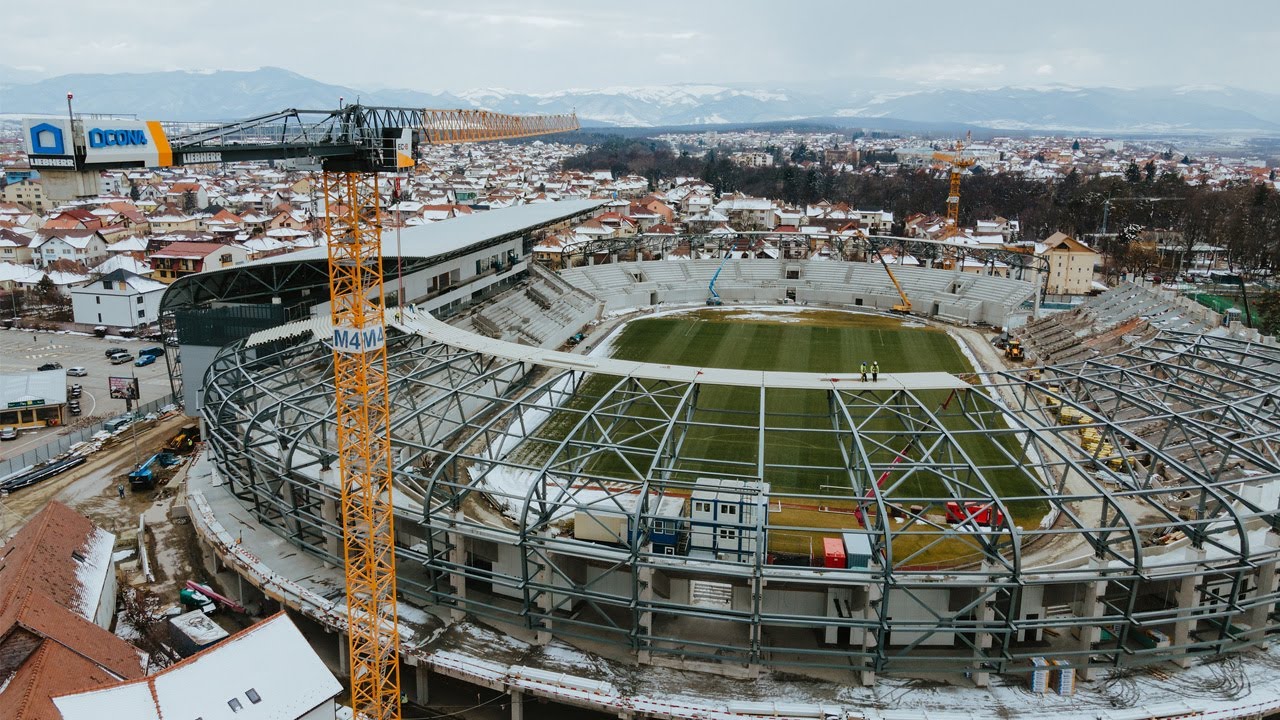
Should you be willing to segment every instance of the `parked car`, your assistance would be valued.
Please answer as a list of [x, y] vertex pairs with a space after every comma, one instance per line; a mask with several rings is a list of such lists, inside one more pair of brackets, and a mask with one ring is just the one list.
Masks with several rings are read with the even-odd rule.
[[118, 354], [126, 354], [130, 351], [122, 347], [112, 347], [107, 349], [104, 354], [108, 358]]
[[135, 359], [133, 355], [127, 352], [123, 353], [120, 353], [110, 356], [110, 362], [114, 365], [118, 365], [134, 361]]
[[139, 356], [148, 355], [158, 357], [165, 354], [165, 349], [161, 346], [153, 346], [151, 347], [143, 348], [138, 353]]
[[81, 413], [81, 409], [79, 405], [73, 405], [69, 407], [69, 413], [74, 416], [79, 416]]
[[73, 366], [67, 370], [67, 375], [74, 377], [83, 377], [87, 376], [88, 372], [86, 368], [81, 366]]
[[73, 399], [81, 397], [82, 393], [82, 387], [78, 384], [74, 384], [68, 387], [68, 396]]
[[0, 428], [0, 440], [16, 440], [18, 436], [18, 432], [16, 427], [10, 426], [8, 427]]
[[38, 371], [49, 371], [63, 368], [62, 367], [61, 364], [56, 362], [49, 362], [51, 363], [46, 363], [38, 367]]
[[138, 357], [134, 363], [136, 367], [143, 367], [152, 364], [156, 361], [156, 355], [143, 354]]

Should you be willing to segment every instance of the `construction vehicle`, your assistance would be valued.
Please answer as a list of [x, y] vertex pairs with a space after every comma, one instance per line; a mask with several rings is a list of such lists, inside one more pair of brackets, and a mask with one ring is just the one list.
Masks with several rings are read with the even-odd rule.
[[1005, 358], [1010, 361], [1019, 362], [1023, 361], [1025, 357], [1020, 339], [1014, 338], [1007, 341], [1005, 348]]
[[233, 123], [170, 124], [94, 116], [74, 117], [68, 93], [68, 119], [37, 118], [23, 121], [29, 166], [41, 171], [44, 194], [52, 200], [98, 195], [100, 170], [115, 168], [166, 167], [261, 160], [291, 160], [318, 163], [322, 171], [334, 360], [337, 452], [339, 463], [351, 699], [355, 718], [394, 720], [400, 718], [401, 690], [393, 515], [382, 248], [381, 192], [377, 173], [411, 170], [419, 143], [446, 144], [512, 139], [576, 130], [580, 126], [575, 115], [522, 117], [477, 110], [442, 110], [344, 105], [335, 110], [285, 110]]
[[[177, 456], [170, 452], [165, 451], [153, 455], [135, 469], [128, 474], [128, 479], [132, 489], [136, 491], [152, 489], [162, 480], [160, 470], [172, 467], [180, 462]], [[167, 476], [162, 479], [167, 480]]]
[[200, 430], [198, 424], [193, 424], [182, 427], [174, 436], [172, 436], [166, 445], [167, 450], [174, 453], [189, 453], [194, 449], [195, 443], [200, 441]]
[[726, 251], [725, 255], [717, 269], [710, 280], [708, 289], [710, 294], [706, 301], [706, 306], [722, 306], [723, 302], [720, 296], [715, 289], [715, 284], [723, 269], [727, 261], [731, 256], [732, 252]]
[[971, 140], [971, 132], [968, 132], [964, 141], [956, 141], [954, 152], [950, 154], [937, 152], [932, 155], [934, 160], [946, 163], [950, 166], [950, 188], [946, 203], [946, 222], [940, 239], [945, 239], [959, 234], [959, 211], [961, 176], [964, 170], [976, 164], [976, 159], [971, 157], [964, 157], [962, 153], [964, 148]]
[[910, 314], [912, 310], [912, 304], [900, 283], [889, 267], [878, 248], [873, 248], [874, 253], [884, 268], [888, 276], [901, 298], [901, 303], [891, 306], [893, 312], [904, 314]]

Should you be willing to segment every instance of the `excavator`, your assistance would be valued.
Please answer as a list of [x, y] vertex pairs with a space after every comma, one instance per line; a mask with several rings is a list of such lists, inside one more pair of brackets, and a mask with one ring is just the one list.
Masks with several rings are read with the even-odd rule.
[[912, 303], [903, 289], [900, 283], [889, 267], [878, 248], [873, 248], [873, 251], [886, 271], [887, 274], [901, 298], [901, 303], [891, 306], [893, 312], [910, 315], [912, 311]]

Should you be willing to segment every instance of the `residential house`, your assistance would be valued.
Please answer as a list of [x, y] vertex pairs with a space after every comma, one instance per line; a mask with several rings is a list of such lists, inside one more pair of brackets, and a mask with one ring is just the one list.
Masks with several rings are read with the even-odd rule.
[[180, 181], [172, 184], [165, 194], [165, 201], [174, 205], [179, 208], [187, 209], [191, 203], [195, 209], [206, 208], [209, 203], [209, 196], [202, 183], [191, 181]]
[[35, 179], [28, 179], [5, 186], [0, 192], [0, 197], [7, 203], [17, 203], [32, 209], [37, 213], [43, 213], [48, 205], [40, 181]]
[[247, 253], [242, 247], [204, 242], [174, 242], [150, 256], [150, 263], [154, 271], [153, 278], [168, 285], [180, 277], [203, 271], [242, 265], [249, 261]]
[[18, 264], [33, 264], [33, 251], [30, 246], [33, 241], [33, 237], [8, 228], [0, 228], [0, 262], [6, 262]]
[[642, 206], [650, 212], [658, 215], [662, 218], [659, 222], [668, 223], [674, 222], [675, 212], [673, 208], [656, 195], [650, 195], [637, 201]]
[[52, 699], [56, 696], [86, 691], [143, 677], [147, 656], [107, 630], [115, 615], [116, 589], [112, 555], [115, 537], [63, 504], [53, 500], [0, 548], [0, 679], [0, 716], [9, 720], [52, 720], [60, 717]]
[[1052, 295], [1081, 295], [1089, 293], [1092, 289], [1094, 278], [1094, 269], [1100, 260], [1100, 255], [1089, 247], [1062, 232], [1058, 232], [1045, 240], [1042, 247], [1037, 247], [1037, 254], [1047, 259], [1048, 265], [1045, 292]]
[[735, 193], [723, 197], [714, 207], [717, 212], [728, 217], [731, 224], [736, 227], [745, 230], [770, 230], [774, 228], [777, 221], [775, 204], [771, 199], [750, 197], [739, 193]]
[[242, 230], [244, 223], [242, 218], [226, 209], [220, 209], [211, 216], [202, 217], [201, 222], [203, 228], [221, 237], [233, 236]]
[[88, 325], [108, 325], [127, 328], [139, 325], [148, 325], [158, 321], [160, 301], [167, 286], [124, 269], [116, 269], [96, 279], [70, 289], [74, 322]]
[[98, 230], [47, 230], [43, 229], [38, 231], [34, 240], [30, 245], [33, 252], [33, 260], [38, 267], [43, 267], [58, 260], [70, 260], [88, 266], [96, 265], [107, 257], [106, 240]]
[[156, 234], [164, 234], [179, 231], [197, 231], [199, 227], [199, 219], [194, 216], [185, 213], [170, 206], [165, 206], [156, 214], [149, 217], [152, 232]]
[[278, 209], [274, 216], [266, 225], [267, 234], [272, 230], [286, 229], [293, 230], [308, 230], [311, 224], [305, 213], [291, 208], [286, 205]]
[[20, 228], [33, 230], [39, 227], [41, 220], [40, 215], [23, 204], [12, 202], [0, 202], [0, 226], [16, 229]]
[[82, 208], [69, 208], [60, 211], [45, 221], [42, 226], [41, 230], [100, 230], [104, 224], [101, 218], [89, 210]]

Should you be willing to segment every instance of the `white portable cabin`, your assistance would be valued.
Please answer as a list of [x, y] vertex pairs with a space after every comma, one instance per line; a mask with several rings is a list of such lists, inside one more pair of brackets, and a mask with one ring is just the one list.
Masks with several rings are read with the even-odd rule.
[[[574, 512], [574, 539], [615, 544], [625, 544], [629, 542], [634, 530], [631, 525], [638, 503], [642, 496], [638, 494], [612, 496], [588, 506], [581, 507]], [[647, 526], [648, 538], [653, 547], [653, 552], [665, 554], [675, 554], [680, 546], [682, 538], [687, 532], [687, 521], [684, 517], [685, 498], [649, 494], [648, 499], [648, 508], [641, 522]]]
[[747, 562], [752, 559], [762, 538], [758, 537], [757, 526], [766, 523], [769, 487], [767, 483], [726, 478], [698, 478], [690, 498], [690, 554], [716, 557], [725, 560]]

